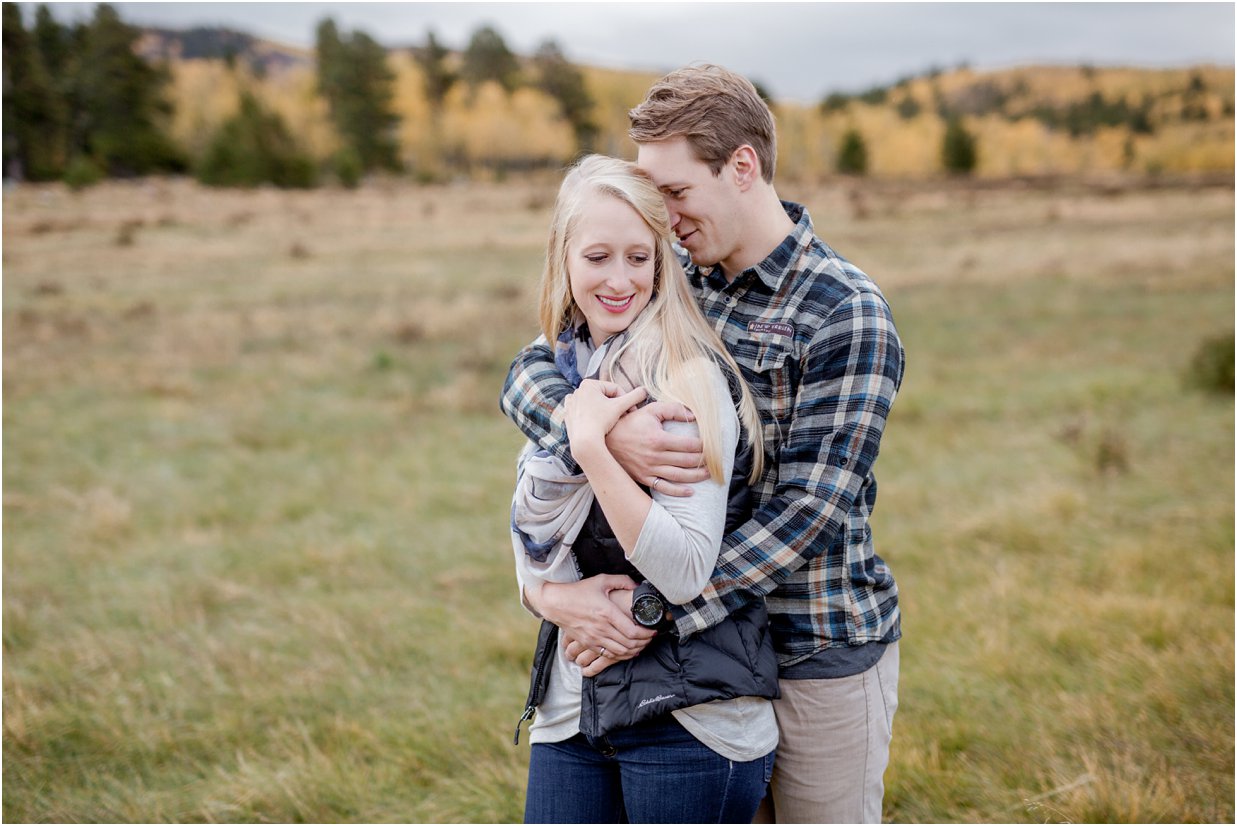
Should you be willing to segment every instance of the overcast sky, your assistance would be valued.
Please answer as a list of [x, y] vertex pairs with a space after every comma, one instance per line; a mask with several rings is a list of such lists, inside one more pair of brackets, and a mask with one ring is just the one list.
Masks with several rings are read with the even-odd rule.
[[[978, 69], [1040, 63], [1165, 67], [1209, 63], [1234, 65], [1234, 3], [1201, 3], [567, 3], [351, 3], [206, 3], [118, 2], [113, 5], [127, 22], [178, 28], [200, 25], [222, 25], [290, 44], [311, 47], [317, 22], [330, 15], [343, 30], [361, 29], [388, 47], [422, 44], [429, 29], [449, 48], [463, 48], [476, 28], [486, 23], [498, 30], [513, 51], [530, 55], [542, 41], [553, 38], [573, 62], [662, 72], [697, 59], [721, 63], [763, 84], [776, 98], [815, 102], [831, 91], [856, 91], [934, 67], [949, 68], [965, 62]], [[91, 14], [93, 4], [64, 3], [53, 7], [62, 19]], [[23, 4], [29, 21], [32, 4]]]

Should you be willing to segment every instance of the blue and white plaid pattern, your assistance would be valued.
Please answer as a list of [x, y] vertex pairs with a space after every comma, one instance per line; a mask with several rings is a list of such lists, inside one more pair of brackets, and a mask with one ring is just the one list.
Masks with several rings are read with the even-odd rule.
[[[873, 281], [816, 237], [807, 211], [797, 204], [783, 203], [796, 228], [764, 261], [727, 283], [720, 272], [686, 267], [701, 307], [740, 366], [754, 394], [764, 427], [765, 471], [754, 488], [754, 517], [725, 539], [714, 575], [701, 597], [677, 610], [679, 633], [688, 634], [711, 626], [751, 598], [766, 597], [774, 640], [783, 666], [794, 664], [822, 649], [900, 638], [897, 586], [887, 566], [874, 551], [868, 519], [876, 500], [876, 482], [872, 472], [886, 420], [903, 377], [904, 353], [885, 299]], [[571, 388], [555, 368], [549, 347], [532, 345], [517, 356], [504, 387], [501, 408], [531, 438], [573, 467], [559, 408]]]

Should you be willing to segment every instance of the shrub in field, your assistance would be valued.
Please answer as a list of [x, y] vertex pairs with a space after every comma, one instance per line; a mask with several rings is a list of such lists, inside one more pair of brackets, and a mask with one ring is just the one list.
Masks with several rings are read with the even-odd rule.
[[866, 143], [861, 133], [856, 129], [852, 128], [845, 133], [840, 144], [837, 162], [837, 172], [845, 174], [864, 175], [867, 171], [868, 164]]
[[354, 148], [348, 146], [340, 149], [332, 156], [331, 167], [339, 183], [347, 189], [355, 189], [359, 184], [364, 174], [364, 166], [360, 156]]
[[135, 241], [137, 230], [143, 226], [144, 222], [140, 220], [130, 220], [124, 222], [118, 229], [114, 244], [119, 247], [125, 247], [132, 246]]
[[102, 168], [90, 158], [82, 155], [77, 155], [68, 163], [63, 176], [63, 181], [72, 191], [79, 191], [100, 181], [104, 175]]
[[1119, 432], [1111, 429], [1105, 429], [1101, 434], [1095, 449], [1095, 467], [1102, 474], [1123, 474], [1129, 471], [1130, 464], [1128, 440]]
[[820, 103], [819, 108], [822, 114], [829, 114], [845, 110], [849, 104], [851, 99], [849, 96], [839, 92], [835, 92], [830, 94]]
[[1232, 394], [1234, 390], [1234, 350], [1235, 344], [1234, 333], [1226, 334], [1210, 337], [1201, 342], [1193, 356], [1188, 369], [1187, 380], [1190, 385], [1209, 392]]
[[287, 188], [308, 188], [317, 184], [317, 169], [313, 161], [301, 151], [283, 121], [277, 114], [265, 111], [251, 93], [242, 92], [239, 112], [220, 129], [208, 148], [196, 171], [199, 181], [212, 186], [254, 186], [265, 183]]
[[945, 170], [952, 174], [969, 174], [974, 171], [977, 163], [977, 142], [975, 136], [966, 129], [959, 118], [952, 118], [949, 122], [942, 140], [942, 162]]
[[905, 94], [901, 99], [895, 108], [899, 116], [902, 120], [909, 120], [918, 116], [923, 109], [917, 100], [909, 94]]

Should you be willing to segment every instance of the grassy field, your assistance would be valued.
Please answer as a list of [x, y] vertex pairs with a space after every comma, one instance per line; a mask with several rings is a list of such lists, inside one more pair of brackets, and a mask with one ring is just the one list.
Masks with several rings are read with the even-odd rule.
[[[180, 180], [107, 185], [79, 194], [30, 186], [4, 193], [3, 817], [7, 821], [518, 821], [528, 746], [512, 747], [536, 625], [518, 608], [505, 523], [519, 436], [495, 405], [509, 358], [534, 333], [533, 296], [554, 182], [427, 188], [378, 183], [354, 192], [210, 192]], [[840, 183], [818, 191], [781, 191], [811, 207], [819, 233], [884, 286], [908, 352], [908, 369], [877, 467], [882, 492], [873, 530], [903, 592], [902, 684], [884, 814], [895, 821], [1232, 821], [1234, 817], [1234, 396], [1190, 387], [1186, 370], [1201, 341], [1234, 328], [1234, 194], [1231, 186], [984, 187]]]

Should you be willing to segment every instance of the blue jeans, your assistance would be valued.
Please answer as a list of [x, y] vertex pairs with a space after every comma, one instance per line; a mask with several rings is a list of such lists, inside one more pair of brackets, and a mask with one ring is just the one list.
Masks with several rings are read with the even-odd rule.
[[595, 738], [579, 734], [563, 742], [532, 745], [525, 813], [525, 823], [750, 823], [767, 788], [773, 767], [774, 751], [753, 761], [737, 762], [726, 759], [696, 740], [669, 714]]

